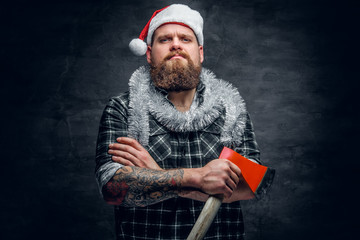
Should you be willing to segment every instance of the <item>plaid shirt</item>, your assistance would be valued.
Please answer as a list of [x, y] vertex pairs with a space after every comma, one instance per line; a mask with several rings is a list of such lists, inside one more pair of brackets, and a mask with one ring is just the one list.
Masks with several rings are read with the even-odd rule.
[[[152, 205], [142, 208], [115, 206], [116, 229], [117, 239], [186, 239], [203, 207], [204, 203], [188, 199], [177, 197]], [[178, 168], [193, 168], [202, 167], [210, 161], [218, 157], [223, 147], [220, 141], [220, 132], [225, 120], [223, 114], [213, 122], [213, 123], [201, 130], [194, 132], [172, 132], [163, 126], [153, 117], [149, 116], [150, 133], [148, 151], [151, 155], [163, 169]], [[100, 189], [113, 175], [121, 165], [112, 161], [111, 156], [107, 153], [109, 144], [115, 142], [118, 136], [127, 136], [128, 98], [128, 92], [111, 99], [105, 109], [101, 119], [98, 138], [96, 161], [96, 175]], [[223, 203], [218, 213], [204, 239], [243, 239], [244, 227], [240, 201], [229, 204]], [[259, 162], [259, 151], [255, 139], [252, 124], [248, 116], [241, 146], [234, 146], [233, 149], [244, 156]]]

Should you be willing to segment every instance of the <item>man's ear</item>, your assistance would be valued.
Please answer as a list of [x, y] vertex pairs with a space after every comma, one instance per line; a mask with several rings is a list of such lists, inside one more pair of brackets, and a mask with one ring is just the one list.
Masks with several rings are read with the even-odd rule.
[[203, 45], [202, 47], [200, 44], [199, 48], [200, 62], [203, 63], [204, 59]]
[[150, 65], [151, 63], [151, 46], [148, 46], [147, 49], [146, 53], [147, 57], [147, 61]]

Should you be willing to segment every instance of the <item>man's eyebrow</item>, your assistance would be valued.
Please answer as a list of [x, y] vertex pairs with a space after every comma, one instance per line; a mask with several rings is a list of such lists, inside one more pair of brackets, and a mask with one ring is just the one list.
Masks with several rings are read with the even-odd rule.
[[182, 38], [190, 38], [191, 39], [195, 38], [195, 36], [188, 34], [180, 34], [178, 35]]
[[155, 37], [158, 38], [166, 38], [171, 37], [174, 35], [172, 34], [168, 33], [170, 34], [162, 34]]
[[[167, 38], [172, 37], [176, 34], [169, 33], [167, 34], [163, 34], [156, 36], [157, 40], [159, 38]], [[195, 37], [189, 34], [181, 33], [179, 35], [178, 33], [179, 37], [184, 38], [189, 38], [193, 39]]]

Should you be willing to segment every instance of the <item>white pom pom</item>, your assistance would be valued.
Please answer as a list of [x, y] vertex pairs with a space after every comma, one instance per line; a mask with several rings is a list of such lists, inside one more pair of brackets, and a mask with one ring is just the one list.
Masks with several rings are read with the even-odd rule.
[[147, 44], [145, 42], [138, 38], [135, 38], [137, 39], [133, 39], [129, 44], [129, 47], [130, 49], [135, 55], [140, 56], [144, 55], [146, 53], [147, 49]]

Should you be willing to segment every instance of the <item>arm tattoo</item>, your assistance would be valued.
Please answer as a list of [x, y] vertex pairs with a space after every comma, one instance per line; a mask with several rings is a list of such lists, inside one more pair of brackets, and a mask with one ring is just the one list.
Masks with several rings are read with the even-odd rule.
[[131, 207], [132, 206], [142, 206], [142, 207], [160, 202], [173, 197], [177, 196], [177, 191], [181, 186], [181, 181], [183, 178], [184, 171], [181, 169], [162, 171], [155, 170], [130, 166], [132, 167], [124, 167], [118, 170], [111, 180], [103, 187], [103, 194], [105, 199], [108, 203], [113, 204]]

